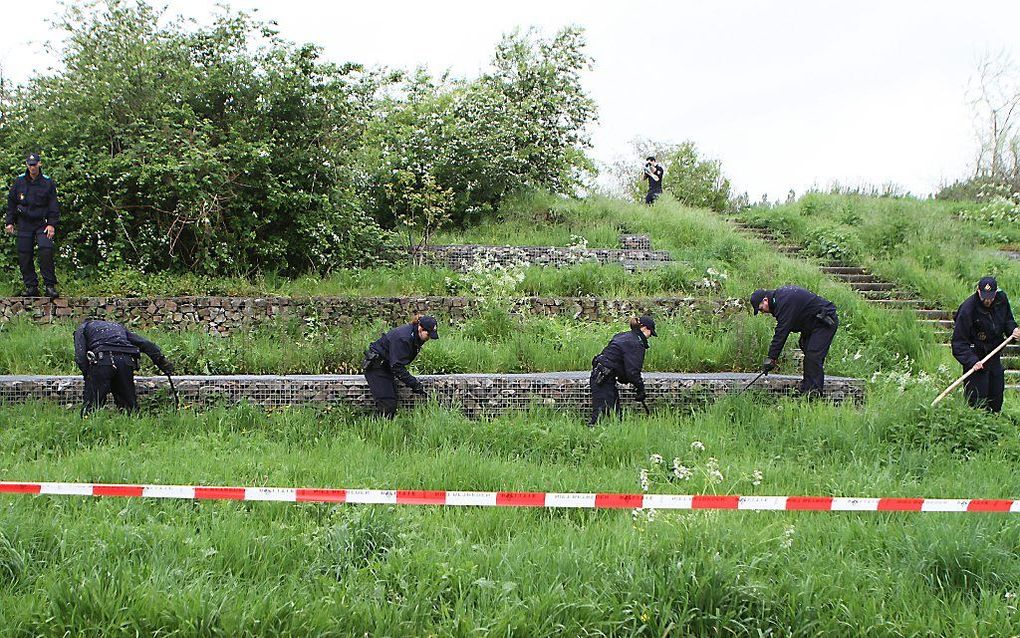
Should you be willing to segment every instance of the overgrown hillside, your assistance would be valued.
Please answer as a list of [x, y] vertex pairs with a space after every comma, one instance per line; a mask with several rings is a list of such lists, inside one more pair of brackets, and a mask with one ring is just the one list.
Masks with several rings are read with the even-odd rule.
[[1008, 258], [999, 249], [1020, 243], [1020, 228], [1014, 207], [1008, 200], [992, 199], [982, 203], [871, 197], [814, 193], [806, 195], [794, 203], [771, 207], [754, 207], [741, 212], [740, 217], [751, 223], [780, 230], [808, 248], [815, 255], [864, 265], [882, 277], [908, 286], [923, 297], [949, 309], [955, 309], [966, 296], [972, 293], [979, 278], [987, 274], [997, 275], [1002, 289], [1020, 295], [1020, 264]]

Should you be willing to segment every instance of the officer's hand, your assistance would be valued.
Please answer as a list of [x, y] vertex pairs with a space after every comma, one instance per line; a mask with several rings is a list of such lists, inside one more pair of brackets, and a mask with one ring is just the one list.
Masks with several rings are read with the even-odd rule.
[[422, 385], [419, 385], [412, 389], [412, 393], [421, 396], [425, 398], [428, 396], [426, 391]]
[[973, 370], [978, 371], [983, 370], [984, 366], [983, 365], [980, 361], [973, 366]]
[[5, 233], [13, 235], [15, 231], [15, 227], [13, 225], [9, 224], [5, 226]]
[[171, 375], [174, 371], [174, 367], [172, 363], [165, 356], [155, 362], [160, 371], [167, 375]]
[[636, 393], [636, 400], [641, 403], [642, 403], [646, 400], [647, 396], [644, 388], [639, 388]]
[[1020, 340], [1020, 327], [1014, 329], [1011, 336], [1016, 340]]
[[55, 229], [53, 225], [48, 225], [43, 229], [48, 239], [52, 240], [55, 235]]
[[766, 358], [763, 363], [761, 369], [762, 373], [767, 374], [776, 368], [776, 364], [774, 360], [770, 358]]

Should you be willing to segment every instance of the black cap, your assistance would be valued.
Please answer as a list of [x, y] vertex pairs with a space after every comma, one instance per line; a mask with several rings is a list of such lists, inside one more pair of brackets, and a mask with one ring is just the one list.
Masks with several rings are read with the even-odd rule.
[[648, 328], [651, 332], [651, 336], [657, 336], [655, 328], [655, 323], [651, 316], [646, 315], [642, 315], [638, 321], [640, 325]]
[[767, 290], [763, 289], [758, 289], [753, 292], [750, 297], [750, 303], [752, 307], [754, 313], [756, 316], [759, 312], [759, 306], [763, 299], [765, 299], [767, 295]]
[[425, 329], [431, 339], [439, 339], [437, 328], [437, 322], [435, 318], [431, 316], [423, 316], [419, 318], [419, 326], [424, 329]]
[[29, 153], [26, 158], [26, 165], [32, 166], [37, 164], [41, 161], [39, 155], [35, 153]]
[[980, 279], [978, 283], [978, 289], [979, 297], [983, 300], [995, 299], [997, 291], [997, 282], [995, 278], [991, 276], [987, 276]]

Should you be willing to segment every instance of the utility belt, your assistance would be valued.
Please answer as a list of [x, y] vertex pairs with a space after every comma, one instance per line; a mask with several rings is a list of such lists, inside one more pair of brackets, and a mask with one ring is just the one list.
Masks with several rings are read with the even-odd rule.
[[363, 356], [362, 371], [366, 372], [371, 369], [381, 367], [384, 363], [383, 356], [370, 348], [365, 351]]
[[605, 365], [597, 355], [592, 361], [593, 367], [593, 379], [595, 383], [600, 385], [616, 379], [616, 371]]
[[138, 363], [137, 355], [125, 352], [119, 352], [101, 351], [97, 352], [89, 351], [86, 354], [88, 362], [94, 366], [110, 366], [117, 370], [118, 365], [128, 366], [131, 369], [138, 369]]

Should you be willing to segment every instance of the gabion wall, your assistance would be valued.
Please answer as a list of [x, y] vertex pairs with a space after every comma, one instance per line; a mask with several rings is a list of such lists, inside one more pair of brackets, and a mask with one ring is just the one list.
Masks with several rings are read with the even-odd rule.
[[[325, 325], [348, 325], [355, 320], [379, 320], [396, 325], [407, 321], [414, 313], [433, 314], [445, 321], [457, 322], [474, 315], [478, 308], [477, 300], [471, 297], [328, 297], [306, 298], [185, 297], [169, 298], [59, 298], [52, 302], [43, 298], [0, 298], [0, 322], [24, 316], [43, 323], [58, 320], [78, 321], [88, 318], [106, 318], [140, 328], [157, 326], [174, 330], [201, 330], [223, 335], [271, 321], [290, 318], [313, 319]], [[638, 299], [608, 299], [589, 297], [530, 297], [511, 301], [511, 312], [521, 315], [570, 317], [581, 320], [602, 321], [621, 320], [629, 315], [649, 313], [655, 316], [672, 316], [699, 313], [728, 314], [742, 310], [740, 300], [670, 297]]]
[[508, 267], [525, 266], [563, 267], [589, 262], [604, 264], [619, 264], [630, 270], [661, 267], [669, 264], [673, 260], [668, 252], [648, 249], [594, 249], [539, 246], [523, 246], [519, 247], [472, 245], [440, 245], [424, 247], [415, 255], [425, 263], [447, 267], [457, 272], [465, 272], [478, 263]]
[[[442, 404], [459, 406], [469, 417], [476, 417], [523, 410], [538, 405], [579, 412], [590, 409], [589, 372], [562, 372], [537, 374], [477, 374], [421, 376], [426, 389]], [[276, 407], [321, 403], [343, 404], [370, 410], [372, 403], [364, 377], [351, 375], [287, 376], [240, 375], [236, 376], [175, 376], [175, 382], [183, 403], [197, 405], [246, 402], [265, 407]], [[703, 403], [724, 395], [740, 391], [755, 375], [740, 373], [696, 374], [650, 373], [645, 375], [649, 408], [666, 409]], [[69, 406], [80, 404], [84, 381], [79, 377], [47, 376], [0, 376], [0, 402], [12, 403], [35, 399], [55, 401]], [[826, 379], [825, 395], [836, 402], [861, 399], [865, 387], [861, 380], [836, 377]], [[170, 401], [168, 381], [163, 377], [143, 377], [136, 380], [139, 396], [148, 401]], [[755, 389], [777, 395], [794, 393], [800, 381], [799, 377], [772, 375], [760, 380]], [[623, 404], [636, 407], [631, 386], [620, 386]], [[415, 399], [401, 385], [399, 395], [402, 406], [407, 408]]]

